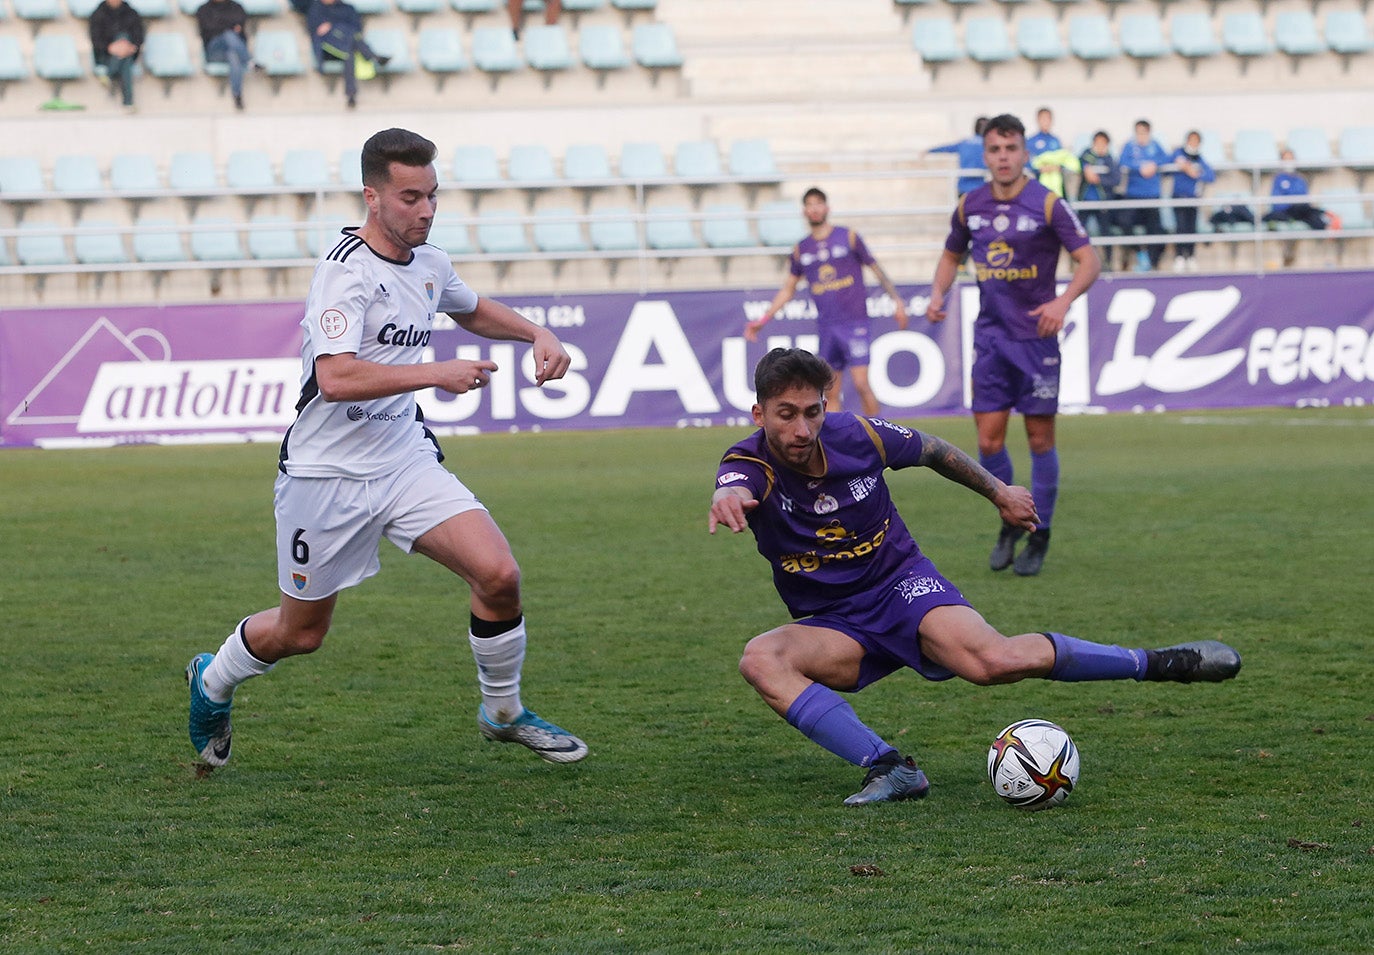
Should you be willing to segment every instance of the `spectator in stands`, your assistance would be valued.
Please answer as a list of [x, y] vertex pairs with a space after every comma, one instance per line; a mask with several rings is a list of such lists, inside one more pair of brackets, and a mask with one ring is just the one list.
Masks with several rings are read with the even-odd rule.
[[[1201, 136], [1198, 131], [1190, 131], [1185, 138], [1185, 143], [1173, 153], [1169, 163], [1175, 168], [1172, 175], [1172, 198], [1177, 199], [1199, 199], [1203, 185], [1216, 181], [1215, 173], [1200, 152]], [[1176, 235], [1191, 235], [1197, 232], [1198, 207], [1194, 205], [1174, 207]], [[1175, 242], [1174, 271], [1196, 271], [1195, 252], [1195, 243], [1190, 241]]]
[[1031, 160], [1031, 164], [1039, 183], [1061, 198], [1066, 198], [1065, 173], [1078, 174], [1082, 171], [1078, 157], [1069, 150], [1056, 148], [1042, 152]]
[[[1283, 223], [1298, 222], [1313, 230], [1322, 230], [1327, 227], [1324, 211], [1306, 202], [1295, 203], [1274, 201], [1269, 212], [1263, 216], [1263, 222], [1271, 228]], [[1271, 198], [1287, 198], [1306, 196], [1310, 193], [1307, 180], [1296, 171], [1293, 151], [1285, 148], [1280, 153], [1282, 169], [1275, 177], [1271, 186]]]
[[926, 153], [953, 153], [957, 155], [961, 176], [957, 179], [956, 188], [958, 197], [982, 185], [986, 176], [981, 172], [973, 175], [973, 170], [982, 170], [986, 169], [983, 154], [983, 133], [988, 122], [988, 117], [980, 115], [975, 121], [971, 137], [952, 143], [930, 148]]
[[[1152, 201], [1161, 199], [1161, 167], [1168, 163], [1169, 155], [1152, 135], [1151, 124], [1142, 118], [1136, 122], [1134, 139], [1124, 147], [1118, 162], [1126, 175], [1125, 198]], [[1127, 204], [1120, 217], [1123, 232], [1131, 236], [1138, 226], [1146, 235], [1159, 236], [1164, 234], [1159, 206], [1134, 206]], [[1157, 268], [1163, 252], [1163, 244], [1153, 243], [1136, 249], [1137, 271], [1149, 271]]]
[[[1088, 202], [1119, 201], [1123, 184], [1122, 171], [1110, 148], [1110, 136], [1105, 130], [1099, 130], [1094, 134], [1091, 145], [1079, 157], [1081, 176], [1078, 191], [1078, 200]], [[1099, 236], [1119, 235], [1122, 231], [1117, 210], [1111, 209], [1079, 210], [1080, 218], [1089, 234]], [[1109, 247], [1104, 247], [1103, 266], [1110, 270], [1112, 255]]]
[[368, 78], [375, 73], [376, 68], [389, 63], [389, 57], [377, 55], [363, 39], [363, 23], [361, 14], [346, 0], [313, 0], [307, 16], [307, 28], [310, 34], [317, 67], [322, 73], [324, 64], [329, 59], [341, 60], [347, 106], [352, 110], [356, 105], [359, 58], [368, 65]]
[[134, 111], [133, 88], [134, 67], [145, 38], [145, 31], [142, 19], [136, 11], [122, 0], [103, 0], [93, 10], [89, 18], [88, 25], [95, 64], [105, 72], [97, 74], [113, 93], [117, 90], [122, 94], [123, 107], [128, 111]]
[[1046, 107], [1042, 107], [1037, 112], [1037, 123], [1038, 131], [1027, 140], [1027, 148], [1032, 160], [1044, 153], [1062, 149], [1062, 142], [1052, 133], [1053, 117], [1052, 111]]
[[230, 87], [236, 109], [242, 110], [244, 106], [242, 97], [244, 76], [250, 65], [255, 67], [246, 42], [245, 28], [247, 23], [247, 13], [237, 0], [207, 0], [197, 9], [196, 18], [207, 62], [224, 62], [228, 64]]
[[[515, 39], [519, 39], [525, 13], [524, 0], [508, 0], [508, 10]], [[546, 25], [552, 25], [557, 23], [561, 12], [561, 0], [544, 0], [544, 21]]]

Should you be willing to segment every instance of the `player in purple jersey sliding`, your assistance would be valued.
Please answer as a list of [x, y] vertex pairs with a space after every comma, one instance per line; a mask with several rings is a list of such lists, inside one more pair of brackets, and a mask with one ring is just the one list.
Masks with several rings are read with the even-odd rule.
[[752, 530], [759, 552], [772, 564], [774, 585], [795, 620], [750, 640], [740, 662], [741, 673], [772, 709], [816, 744], [868, 771], [861, 789], [843, 801], [848, 805], [922, 798], [930, 786], [917, 764], [866, 726], [838, 692], [855, 692], [905, 666], [934, 681], [958, 676], [979, 685], [1009, 683], [1033, 677], [1062, 681], [1112, 680], [1221, 681], [1234, 677], [1242, 665], [1237, 651], [1219, 641], [1199, 641], [1153, 651], [1089, 642], [1055, 632], [1033, 632], [1007, 637], [991, 626], [921, 552], [891, 500], [883, 471], [922, 466], [989, 499], [1008, 525], [1029, 529], [1037, 524], [1037, 507], [1029, 490], [1005, 484], [948, 441], [877, 418], [826, 412], [826, 394], [834, 373], [824, 361], [801, 349], [771, 350], [756, 367], [753, 418], [760, 429], [728, 450], [720, 463], [707, 529]]
[[[865, 415], [878, 415], [880, 406], [869, 384], [869, 320], [863, 270], [867, 265], [895, 304], [894, 316], [899, 330], [907, 327], [908, 317], [902, 297], [872, 255], [860, 235], [852, 229], [829, 224], [827, 194], [814, 186], [803, 195], [803, 211], [811, 232], [794, 247], [790, 257], [789, 276], [760, 319], [746, 323], [744, 334], [747, 341], [756, 342], [760, 331], [793, 296], [803, 276], [816, 308], [820, 355], [838, 371], [848, 370]], [[827, 399], [834, 411], [841, 408], [842, 378], [837, 374]]]
[[[1059, 335], [1070, 305], [1092, 285], [1102, 269], [1087, 234], [1066, 202], [1025, 173], [1027, 150], [1024, 127], [1018, 118], [1004, 113], [990, 120], [984, 134], [984, 155], [992, 180], [961, 198], [952, 216], [950, 231], [935, 273], [926, 318], [937, 323], [946, 317], [945, 302], [965, 253], [971, 253], [980, 292], [980, 307], [974, 326], [973, 400], [980, 464], [1005, 484], [1013, 482], [1013, 465], [1005, 443], [1011, 408], [1023, 415], [1031, 458], [1031, 490], [1039, 517], [1031, 528], [1004, 521], [988, 563], [994, 571], [1013, 565], [1017, 575], [1030, 576], [1040, 573], [1049, 543], [1060, 472], [1055, 431], [1060, 375]], [[1074, 274], [1062, 293], [1056, 293], [1056, 272], [1061, 247], [1069, 252], [1075, 264]], [[1014, 547], [1028, 529], [1031, 534], [1019, 556]]]

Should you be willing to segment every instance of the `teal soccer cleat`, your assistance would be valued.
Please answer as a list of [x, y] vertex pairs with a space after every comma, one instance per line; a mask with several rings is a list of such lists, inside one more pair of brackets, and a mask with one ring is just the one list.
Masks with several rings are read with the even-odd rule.
[[231, 750], [232, 729], [230, 716], [233, 700], [221, 703], [213, 701], [206, 696], [202, 681], [202, 673], [214, 658], [213, 654], [207, 652], [199, 654], [191, 660], [186, 669], [186, 677], [190, 690], [189, 733], [192, 744], [201, 759], [211, 767], [224, 766], [229, 759]]
[[899, 762], [892, 761], [873, 764], [866, 776], [862, 789], [844, 800], [845, 806], [856, 806], [870, 803], [925, 798], [931, 786], [926, 776], [909, 756]]
[[547, 761], [558, 763], [571, 763], [582, 759], [588, 755], [589, 749], [583, 741], [561, 727], [543, 720], [526, 707], [515, 721], [504, 724], [494, 723], [488, 716], [484, 707], [479, 706], [478, 723], [482, 735], [493, 741], [518, 743], [525, 746]]

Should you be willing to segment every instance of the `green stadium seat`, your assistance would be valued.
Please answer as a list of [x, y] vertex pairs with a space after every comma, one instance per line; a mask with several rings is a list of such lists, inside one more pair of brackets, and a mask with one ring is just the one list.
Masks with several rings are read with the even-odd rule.
[[532, 228], [535, 249], [550, 253], [573, 253], [590, 251], [590, 245], [583, 236], [577, 213], [569, 208], [550, 208], [537, 212]]
[[306, 67], [295, 31], [278, 29], [260, 29], [254, 38], [252, 48], [254, 60], [263, 66], [265, 74], [272, 80], [274, 91], [279, 91], [284, 78], [303, 76], [306, 72]]
[[36, 158], [25, 156], [0, 156], [0, 194], [17, 194], [43, 193], [47, 191], [41, 165]]
[[1323, 168], [1334, 160], [1330, 138], [1325, 130], [1317, 127], [1299, 127], [1290, 130], [1285, 138], [1285, 145], [1293, 152], [1295, 161], [1300, 169], [1310, 170]]
[[488, 189], [499, 188], [504, 184], [495, 151], [492, 147], [480, 144], [458, 146], [452, 155], [450, 170], [452, 180], [466, 189]]
[[958, 61], [963, 58], [963, 52], [957, 36], [954, 21], [948, 17], [938, 16], [923, 18], [917, 21], [912, 29], [912, 44], [926, 66], [937, 69], [939, 65]]
[[237, 261], [245, 260], [246, 256], [239, 234], [239, 222], [228, 218], [209, 216], [195, 218], [190, 235], [190, 246], [192, 258], [200, 262]]
[[343, 185], [358, 188], [362, 188], [361, 157], [361, 148], [345, 148], [340, 154], [338, 169], [338, 181]]
[[535, 187], [549, 187], [558, 178], [550, 151], [543, 144], [518, 144], [511, 147], [507, 159], [507, 168], [510, 181], [526, 188]]
[[16, 259], [20, 265], [31, 266], [57, 266], [73, 264], [62, 235], [53, 232], [54, 226], [49, 223], [21, 223], [15, 241]]
[[630, 65], [621, 33], [617, 28], [603, 24], [590, 24], [579, 28], [579, 56], [584, 66], [598, 72], [599, 82], [603, 84], [610, 72], [626, 69]]
[[699, 248], [700, 245], [693, 230], [687, 209], [677, 206], [666, 206], [649, 212], [645, 226], [646, 243], [649, 248], [659, 250], [682, 250]]
[[1339, 9], [1328, 12], [1326, 16], [1324, 36], [1329, 49], [1343, 56], [1348, 70], [1350, 57], [1370, 52], [1374, 47], [1374, 40], [1371, 36], [1368, 24], [1362, 10]]
[[144, 68], [149, 74], [163, 81], [164, 95], [170, 98], [175, 80], [188, 78], [194, 75], [196, 70], [191, 57], [190, 48], [185, 35], [178, 32], [147, 32], [141, 58]]
[[661, 179], [668, 176], [667, 164], [662, 149], [657, 143], [649, 142], [625, 143], [621, 149], [619, 164], [620, 175], [623, 179], [632, 180]]
[[520, 69], [523, 64], [512, 33], [508, 28], [483, 27], [472, 30], [472, 59], [476, 68], [490, 77], [494, 87], [500, 75], [514, 72]]
[[274, 188], [277, 183], [271, 160], [265, 151], [256, 149], [232, 150], [226, 160], [224, 179], [227, 186], [240, 191], [266, 190]]
[[180, 151], [172, 155], [168, 169], [168, 184], [170, 188], [190, 195], [207, 195], [215, 192], [220, 189], [213, 156], [209, 151]]
[[728, 170], [730, 175], [748, 179], [752, 181], [773, 183], [781, 180], [781, 173], [776, 164], [769, 141], [763, 138], [739, 139], [731, 143], [728, 156]]
[[19, 19], [27, 21], [36, 29], [43, 22], [59, 20], [64, 17], [58, 0], [12, 0], [12, 4], [15, 15]]
[[390, 0], [349, 0], [361, 16], [383, 16], [391, 12], [392, 6]]
[[436, 77], [436, 89], [442, 90], [444, 83], [449, 76], [468, 70], [470, 64], [464, 51], [460, 34], [455, 27], [426, 27], [420, 31], [417, 42], [417, 53], [420, 67]]
[[1352, 168], [1362, 172], [1374, 169], [1374, 126], [1358, 126], [1343, 128], [1338, 137], [1338, 153], [1342, 161]]
[[75, 40], [69, 34], [45, 34], [35, 38], [32, 51], [34, 72], [39, 78], [52, 82], [54, 98], [60, 98], [61, 88], [65, 82], [82, 79], [86, 74]]
[[1197, 61], [1217, 55], [1221, 52], [1221, 46], [1216, 37], [1210, 16], [1204, 13], [1187, 12], [1174, 14], [1170, 20], [1170, 42], [1175, 53], [1189, 61], [1189, 69], [1195, 69]]
[[1015, 59], [1016, 51], [1011, 42], [1005, 21], [998, 17], [980, 16], [969, 18], [965, 24], [965, 50], [969, 58], [983, 66], [985, 75], [988, 74], [992, 65]]
[[476, 228], [478, 247], [482, 252], [495, 255], [514, 255], [528, 253], [532, 250], [526, 237], [523, 223], [517, 215], [510, 213], [493, 213], [478, 220]]
[[598, 144], [575, 144], [567, 147], [563, 159], [563, 175], [565, 179], [575, 181], [586, 181], [609, 180], [614, 178], [606, 149]]
[[1016, 41], [1017, 49], [1021, 56], [1031, 61], [1039, 67], [1046, 63], [1063, 59], [1067, 53], [1059, 35], [1058, 22], [1054, 17], [1027, 15], [1018, 18], [1016, 22]]
[[701, 225], [702, 240], [706, 247], [715, 249], [750, 248], [758, 244], [751, 230], [745, 208], [738, 204], [714, 204], [704, 207]]
[[247, 241], [249, 255], [256, 260], [291, 260], [304, 258], [295, 220], [284, 216], [264, 215], [254, 217], [250, 220]]
[[283, 156], [281, 170], [281, 181], [283, 185], [310, 192], [331, 186], [333, 182], [329, 171], [328, 162], [322, 150], [311, 148], [289, 149]]
[[1273, 33], [1277, 49], [1293, 59], [1293, 66], [1296, 71], [1300, 58], [1318, 55], [1327, 51], [1327, 45], [1321, 37], [1315, 17], [1310, 10], [1282, 10], [1275, 15]]
[[1069, 20], [1068, 44], [1070, 53], [1086, 63], [1090, 71], [1095, 64], [1117, 58], [1121, 53], [1121, 49], [1114, 38], [1110, 22], [1105, 14], [1084, 14], [1072, 16]]
[[107, 221], [86, 223], [73, 234], [73, 250], [76, 263], [88, 265], [106, 265], [123, 264], [130, 261], [124, 243], [123, 238], [115, 224]]
[[150, 154], [120, 154], [113, 157], [110, 166], [110, 181], [112, 189], [122, 195], [136, 195], [155, 191], [163, 188], [155, 161]]
[[549, 25], [539, 24], [526, 28], [523, 34], [524, 54], [527, 64], [542, 75], [545, 87], [551, 85], [553, 74], [567, 71], [573, 66], [573, 60], [566, 30], [559, 24]]
[[592, 247], [598, 251], [615, 252], [633, 251], [639, 249], [639, 240], [633, 214], [628, 208], [617, 207], [599, 210], [592, 215], [588, 229]]
[[634, 27], [632, 34], [631, 47], [634, 59], [639, 65], [651, 71], [655, 83], [661, 70], [676, 69], [683, 65], [683, 58], [678, 46], [675, 33], [669, 23], [656, 22], [639, 24]]
[[673, 162], [673, 174], [680, 178], [700, 182], [710, 182], [718, 180], [722, 175], [722, 169], [719, 152], [716, 143], [708, 140], [696, 140], [679, 143], [675, 148]]
[[180, 233], [175, 223], [167, 219], [151, 218], [139, 221], [133, 234], [132, 243], [135, 261], [147, 263], [170, 263], [187, 261]]
[[1232, 158], [1237, 163], [1252, 167], [1271, 167], [1279, 163], [1279, 149], [1276, 137], [1272, 131], [1265, 129], [1251, 129], [1239, 129], [1232, 139]]
[[1121, 47], [1124, 54], [1134, 60], [1143, 74], [1146, 61], [1160, 59], [1169, 56], [1170, 47], [1164, 36], [1163, 25], [1159, 17], [1153, 13], [1122, 14], [1118, 25]]
[[89, 196], [105, 192], [98, 160], [93, 154], [70, 154], [57, 157], [53, 165], [53, 191], [65, 195], [80, 195]]
[[1256, 11], [1245, 11], [1226, 14], [1222, 22], [1222, 44], [1225, 50], [1240, 59], [1242, 74], [1246, 69], [1250, 59], [1268, 55], [1274, 52], [1274, 47], [1269, 40], [1263, 17]]

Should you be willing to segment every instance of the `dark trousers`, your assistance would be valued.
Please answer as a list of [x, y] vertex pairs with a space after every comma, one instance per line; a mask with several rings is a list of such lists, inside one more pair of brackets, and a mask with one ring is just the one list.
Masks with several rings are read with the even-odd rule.
[[355, 53], [368, 60], [377, 61], [377, 56], [360, 34], [352, 34], [337, 29], [323, 37], [323, 43], [344, 55], [339, 57], [330, 52], [321, 51], [321, 62], [326, 58], [342, 60], [345, 95], [351, 100], [356, 96], [357, 86]]
[[[1197, 233], [1198, 207], [1175, 207], [1176, 233], [1180, 235], [1188, 235]], [[1175, 254], [1186, 258], [1192, 258], [1195, 252], [1195, 243], [1190, 241], [1182, 241], [1175, 244]]]
[[1314, 230], [1322, 230], [1326, 228], [1326, 221], [1322, 211], [1307, 203], [1301, 203], [1288, 206], [1280, 210], [1272, 210], [1263, 216], [1264, 223], [1296, 221], [1301, 222], [1308, 228]]
[[[1137, 226], [1142, 227], [1146, 235], [1157, 236], [1164, 234], [1159, 208], [1125, 207], [1117, 213], [1124, 235], [1131, 236]], [[1163, 253], [1163, 247], [1160, 243], [1142, 246], [1146, 252], [1152, 267], [1157, 267]]]

